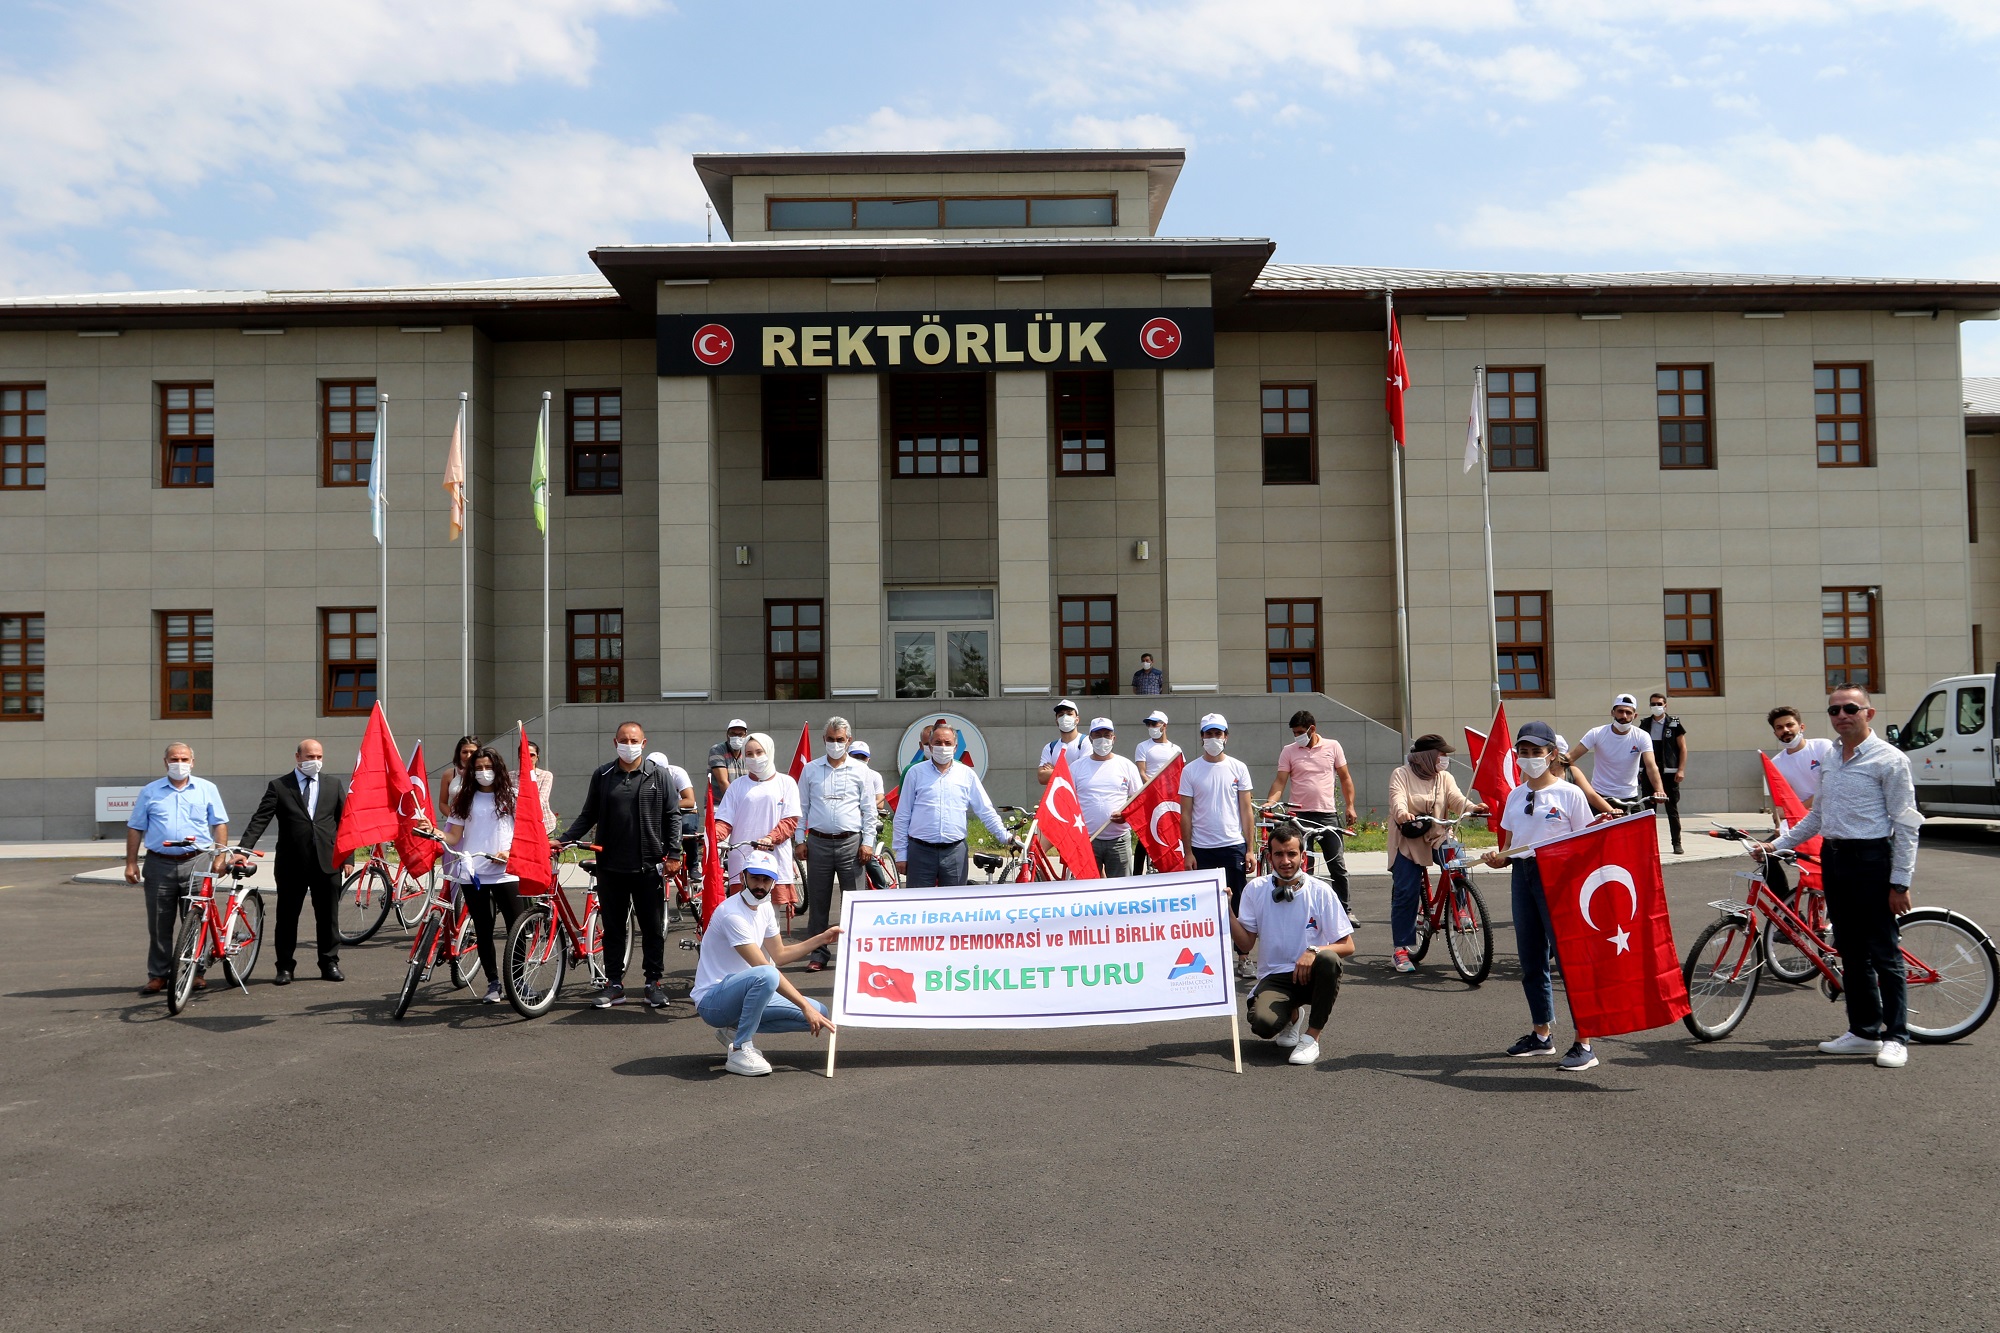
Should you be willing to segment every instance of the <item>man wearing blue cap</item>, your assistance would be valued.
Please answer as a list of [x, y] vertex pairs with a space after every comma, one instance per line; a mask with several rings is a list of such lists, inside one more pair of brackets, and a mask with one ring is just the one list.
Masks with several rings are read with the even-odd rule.
[[747, 1076], [769, 1075], [772, 1067], [753, 1043], [758, 1032], [836, 1031], [822, 1004], [801, 995], [779, 969], [835, 942], [842, 931], [836, 926], [790, 946], [783, 942], [770, 899], [774, 883], [784, 873], [777, 855], [753, 848], [741, 866], [742, 890], [721, 901], [704, 933], [691, 997], [702, 1020], [717, 1029], [718, 1040], [728, 1047], [727, 1072]]

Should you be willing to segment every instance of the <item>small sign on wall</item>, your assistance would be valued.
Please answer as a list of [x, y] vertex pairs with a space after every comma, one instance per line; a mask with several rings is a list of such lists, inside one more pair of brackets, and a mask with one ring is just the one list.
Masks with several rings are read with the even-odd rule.
[[100, 823], [112, 822], [123, 824], [128, 821], [142, 787], [96, 787], [95, 791], [96, 821]]

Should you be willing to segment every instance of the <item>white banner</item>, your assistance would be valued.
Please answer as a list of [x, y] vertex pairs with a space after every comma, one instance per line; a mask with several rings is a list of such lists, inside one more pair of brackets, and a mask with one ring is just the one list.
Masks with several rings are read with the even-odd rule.
[[835, 1023], [860, 1027], [1025, 1029], [1234, 1017], [1235, 1007], [1227, 891], [1220, 871], [1192, 871], [1121, 879], [864, 892], [845, 895], [834, 998]]

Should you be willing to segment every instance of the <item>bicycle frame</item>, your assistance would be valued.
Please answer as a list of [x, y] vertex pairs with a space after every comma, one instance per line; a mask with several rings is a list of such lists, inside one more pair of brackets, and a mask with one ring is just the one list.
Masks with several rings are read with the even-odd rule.
[[[183, 900], [187, 911], [201, 913], [195, 944], [198, 968], [212, 954], [225, 961], [235, 950], [228, 948], [233, 925], [244, 916], [241, 904], [253, 889], [244, 877], [234, 875], [235, 884], [227, 893], [228, 905], [226, 910], [219, 909], [214, 889], [217, 861], [229, 848], [216, 848], [211, 851], [209, 863]], [[231, 967], [230, 975], [247, 996], [247, 987], [240, 973]]]
[[[1750, 964], [1751, 942], [1762, 933], [1758, 913], [1778, 927], [1790, 944], [1811, 961], [1831, 994], [1838, 994], [1842, 988], [1839, 950], [1816, 932], [1808, 921], [1778, 897], [1760, 873], [1740, 872], [1751, 885], [1747, 904], [1725, 899], [1708, 904], [1724, 914], [1743, 918], [1747, 925], [1745, 947], [1733, 963], [1727, 978], [1731, 983], [1739, 979]], [[1934, 985], [1941, 980], [1938, 972], [1900, 946], [1908, 986]]]

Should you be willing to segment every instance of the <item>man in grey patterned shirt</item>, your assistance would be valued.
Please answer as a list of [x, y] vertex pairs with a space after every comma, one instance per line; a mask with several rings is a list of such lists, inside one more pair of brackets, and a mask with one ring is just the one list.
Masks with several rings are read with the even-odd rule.
[[1790, 849], [1816, 836], [1822, 837], [1822, 873], [1826, 902], [1842, 964], [1849, 1030], [1818, 1047], [1823, 1053], [1872, 1055], [1879, 1066], [1898, 1069], [1908, 1062], [1906, 982], [1897, 917], [1911, 908], [1910, 893], [1922, 817], [1917, 811], [1908, 756], [1872, 733], [1869, 723], [1875, 715], [1865, 689], [1848, 685], [1830, 693], [1828, 711], [1839, 740], [1822, 773], [1818, 795], [1808, 815], [1773, 843], [1756, 845], [1755, 855]]

